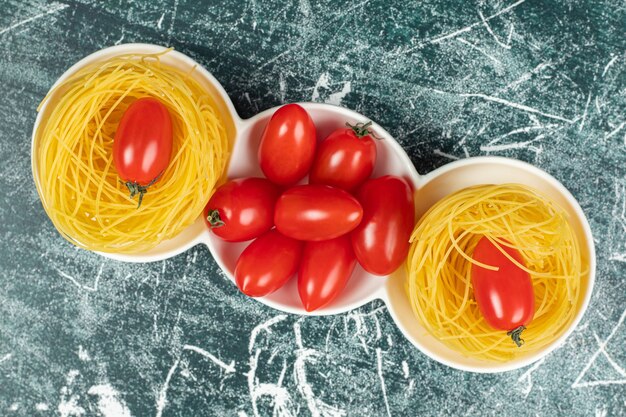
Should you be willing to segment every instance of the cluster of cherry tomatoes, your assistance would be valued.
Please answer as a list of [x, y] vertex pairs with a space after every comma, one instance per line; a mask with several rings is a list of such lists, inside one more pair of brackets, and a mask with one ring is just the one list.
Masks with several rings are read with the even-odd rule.
[[[408, 252], [410, 235], [414, 225], [414, 205], [412, 188], [404, 179], [389, 175], [369, 180], [376, 162], [376, 144], [368, 124], [355, 124], [336, 130], [318, 144], [315, 125], [306, 110], [297, 104], [289, 104], [278, 109], [271, 118], [262, 136], [258, 152], [259, 164], [266, 178], [245, 178], [231, 180], [217, 190], [205, 208], [205, 220], [213, 233], [224, 240], [234, 242], [253, 240], [240, 255], [235, 268], [236, 283], [242, 292], [253, 297], [263, 297], [282, 287], [294, 274], [298, 274], [298, 291], [305, 310], [312, 311], [326, 306], [344, 289], [358, 261], [364, 269], [372, 274], [384, 276], [393, 272], [402, 264]], [[297, 185], [309, 174], [309, 184]]]

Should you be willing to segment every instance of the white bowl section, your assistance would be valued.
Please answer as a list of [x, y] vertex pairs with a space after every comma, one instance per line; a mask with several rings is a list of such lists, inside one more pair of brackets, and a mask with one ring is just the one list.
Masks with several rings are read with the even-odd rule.
[[568, 213], [570, 222], [580, 242], [582, 255], [589, 262], [589, 271], [583, 278], [581, 284], [581, 293], [574, 321], [564, 333], [544, 349], [534, 354], [526, 355], [522, 353], [514, 359], [503, 363], [472, 358], [451, 349], [427, 332], [414, 315], [404, 288], [406, 273], [398, 270], [388, 281], [384, 298], [397, 325], [407, 338], [420, 350], [435, 360], [457, 369], [474, 372], [491, 373], [513, 370], [526, 366], [544, 357], [561, 344], [574, 329], [581, 319], [589, 303], [595, 278], [595, 250], [590, 228], [584, 213], [575, 199], [563, 185], [544, 171], [527, 163], [507, 158], [495, 157], [476, 157], [453, 162], [442, 167], [421, 178], [415, 199], [418, 216], [422, 215], [433, 205], [443, 198], [466, 187], [483, 184], [520, 183], [534, 188], [551, 198]]
[[[386, 278], [369, 274], [358, 265], [343, 292], [326, 307], [310, 313], [303, 308], [297, 290], [297, 281], [295, 277], [279, 290], [265, 297], [257, 298], [261, 302], [282, 311], [304, 315], [326, 315], [342, 313], [358, 307], [374, 299], [383, 297]], [[228, 172], [228, 178], [232, 179], [246, 177], [263, 176], [258, 161], [257, 152], [262, 133], [270, 118], [277, 108], [271, 108], [249, 119], [238, 122], [238, 132]], [[372, 130], [380, 140], [376, 140], [377, 156], [373, 177], [390, 174], [405, 178], [415, 189], [419, 181], [419, 177], [411, 161], [398, 143], [380, 126], [373, 122]], [[311, 115], [316, 127], [318, 140], [322, 140], [334, 130], [344, 127], [346, 123], [368, 122], [367, 118], [355, 112], [338, 106], [316, 103], [299, 103]], [[223, 241], [207, 231], [204, 241], [208, 246], [216, 261], [232, 281], [237, 259], [248, 243], [233, 244]]]
[[[79, 61], [67, 70], [55, 83], [51, 88], [48, 98], [38, 113], [33, 129], [31, 151], [31, 163], [33, 176], [38, 191], [41, 197], [41, 182], [39, 177], [37, 159], [40, 136], [51, 113], [58, 102], [65, 92], [63, 88], [55, 90], [56, 86], [60, 84], [84, 67], [93, 63], [105, 61], [119, 55], [134, 54], [152, 54], [164, 52], [169, 48], [150, 44], [124, 44], [103, 49], [91, 54]], [[219, 82], [203, 67], [198, 63], [184, 54], [173, 50], [161, 56], [160, 60], [164, 64], [190, 73], [192, 77], [204, 87], [213, 100], [224, 121], [227, 134], [233, 144], [236, 130], [235, 123], [240, 121], [230, 99]], [[181, 253], [200, 242], [200, 236], [204, 231], [202, 219], [198, 219], [194, 224], [172, 239], [163, 242], [151, 250], [140, 254], [128, 254], [100, 253], [105, 257], [128, 262], [148, 262], [166, 259]]]
[[[554, 198], [570, 215], [570, 221], [580, 240], [583, 254], [589, 261], [589, 272], [582, 282], [582, 296], [578, 306], [576, 318], [568, 330], [544, 350], [533, 355], [523, 356], [504, 363], [498, 363], [470, 358], [450, 349], [428, 333], [415, 317], [404, 291], [405, 269], [401, 267], [389, 277], [373, 276], [357, 266], [346, 288], [330, 305], [322, 309], [309, 313], [302, 307], [297, 291], [297, 281], [294, 276], [284, 287], [272, 294], [257, 300], [278, 310], [301, 315], [327, 315], [343, 313], [379, 298], [387, 304], [391, 315], [407, 339], [428, 356], [451, 367], [466, 371], [490, 373], [516, 369], [527, 365], [550, 353], [571, 333], [580, 320], [589, 303], [595, 276], [595, 252], [589, 224], [576, 200], [558, 181], [543, 171], [526, 163], [506, 158], [490, 157], [471, 158], [452, 163], [421, 177], [402, 148], [381, 126], [373, 122], [372, 129], [381, 140], [376, 141], [378, 155], [373, 177], [389, 174], [404, 177], [415, 189], [417, 219], [439, 200], [456, 191], [472, 185], [514, 182], [531, 186]], [[218, 81], [198, 63], [181, 53], [172, 51], [162, 56], [162, 63], [184, 70], [193, 70], [192, 75], [204, 86], [215, 102], [225, 122], [229, 137], [234, 145], [226, 178], [231, 179], [262, 175], [257, 158], [258, 145], [264, 128], [276, 108], [267, 110], [245, 121], [238, 116], [230, 99]], [[235, 244], [224, 242], [209, 232], [200, 216], [194, 224], [172, 239], [163, 242], [148, 252], [137, 254], [121, 254], [101, 253], [105, 257], [128, 262], [149, 262], [167, 259], [201, 243], [207, 246], [217, 263], [232, 281], [237, 258], [249, 242]], [[315, 123], [320, 141], [335, 129], [345, 126], [346, 122], [354, 123], [370, 121], [366, 117], [342, 107], [317, 103], [298, 103], [308, 111]], [[87, 64], [105, 60], [120, 54], [162, 52], [165, 47], [146, 44], [126, 44], [104, 49], [86, 57], [70, 68], [60, 77], [55, 86]], [[49, 98], [38, 115], [34, 126], [32, 144], [32, 168], [38, 192], [40, 188], [36, 159], [39, 137], [46, 120], [63, 91], [58, 89]]]

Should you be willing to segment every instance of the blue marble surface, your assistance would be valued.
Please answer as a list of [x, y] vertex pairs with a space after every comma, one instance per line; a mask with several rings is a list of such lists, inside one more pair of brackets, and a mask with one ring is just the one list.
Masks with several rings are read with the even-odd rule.
[[[626, 54], [626, 7], [622, 1], [430, 1], [291, 2], [112, 1], [83, 0], [58, 2], [4, 0], [0, 4], [0, 121], [0, 415], [121, 416], [358, 416], [447, 415], [584, 416], [626, 415]], [[104, 47], [131, 41], [170, 45], [200, 62], [221, 81], [243, 118], [284, 102], [315, 101], [338, 104], [356, 110], [381, 124], [402, 144], [421, 174], [455, 159], [479, 155], [502, 155], [527, 161], [548, 171], [572, 191], [590, 220], [598, 253], [597, 280], [590, 307], [577, 329], [558, 350], [528, 368], [499, 375], [470, 374], [450, 369], [427, 358], [402, 337], [381, 301], [340, 316], [312, 318], [285, 315], [244, 297], [223, 275], [203, 245], [165, 262], [138, 265], [115, 262], [73, 247], [58, 235], [41, 207], [30, 173], [30, 135], [38, 104], [57, 77], [81, 57]]]

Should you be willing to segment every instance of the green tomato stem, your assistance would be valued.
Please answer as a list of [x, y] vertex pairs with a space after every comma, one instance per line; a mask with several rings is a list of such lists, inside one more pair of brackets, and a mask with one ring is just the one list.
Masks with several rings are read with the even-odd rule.
[[378, 140], [382, 139], [374, 134], [370, 129], [372, 122], [370, 121], [366, 123], [359, 122], [353, 125], [346, 121], [346, 126], [352, 129], [357, 137], [357, 138], [361, 138], [369, 135], [373, 137]]
[[521, 337], [521, 333], [526, 329], [526, 327], [522, 325], [508, 332], [507, 333], [508, 336], [511, 336], [512, 340], [516, 343], [517, 347], [521, 347], [525, 342]]
[[207, 216], [207, 220], [211, 227], [212, 228], [214, 228], [221, 227], [225, 225], [224, 221], [222, 221], [218, 210], [214, 209], [209, 211]]
[[133, 199], [135, 195], [139, 195], [137, 209], [140, 207], [144, 196], [147, 192], [149, 187], [153, 185], [160, 178], [163, 173], [163, 171], [152, 180], [148, 184], [144, 186], [136, 182], [132, 181], [121, 182], [125, 184], [128, 189], [130, 195], [130, 199]]

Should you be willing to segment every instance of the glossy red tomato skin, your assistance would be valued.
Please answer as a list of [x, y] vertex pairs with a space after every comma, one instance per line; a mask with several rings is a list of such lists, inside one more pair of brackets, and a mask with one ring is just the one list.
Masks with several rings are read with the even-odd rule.
[[314, 123], [305, 109], [296, 104], [288, 104], [279, 108], [272, 116], [263, 133], [259, 147], [258, 156], [261, 169], [267, 178], [277, 184], [285, 186], [293, 185], [306, 176], [312, 164], [316, 147], [316, 131]]
[[[528, 324], [532, 321], [535, 312], [534, 301], [534, 293], [530, 275], [512, 262], [493, 245], [487, 238], [482, 237], [473, 251], [473, 259], [488, 265], [499, 267], [499, 271], [492, 271], [473, 264], [471, 274], [474, 295], [479, 308], [486, 321], [492, 328], [509, 331]], [[519, 263], [524, 265], [523, 258], [517, 250], [501, 245], [504, 250]]]
[[409, 239], [415, 223], [415, 208], [411, 187], [403, 178], [388, 175], [366, 181], [357, 191], [356, 196], [363, 208], [364, 215], [361, 224], [353, 231], [351, 236], [353, 248], [357, 259], [363, 268], [372, 274], [383, 276], [391, 274], [402, 264], [408, 254], [409, 246]]
[[345, 287], [352, 274], [356, 264], [356, 259], [352, 247], [349, 235], [344, 235], [331, 240], [312, 242], [306, 242], [304, 248], [298, 276], [298, 290], [300, 298], [306, 311], [310, 312], [321, 308], [327, 305], [340, 294]]
[[242, 292], [251, 297], [261, 297], [272, 293], [284, 285], [296, 272], [301, 259], [303, 242], [284, 236], [276, 230], [272, 229], [250, 243], [242, 253], [237, 262], [235, 270], [235, 277], [237, 285]]
[[[207, 204], [204, 210], [204, 221], [208, 228], [217, 236], [226, 241], [233, 242], [241, 242], [256, 238], [271, 229], [274, 225], [274, 210], [276, 201], [280, 193], [280, 188], [265, 178], [243, 178], [229, 181], [218, 188]], [[213, 228], [209, 220], [209, 214], [216, 209], [219, 213], [219, 219], [225, 224]]]
[[113, 149], [114, 163], [120, 177], [124, 180], [144, 186], [148, 185], [164, 172], [170, 161], [173, 143], [171, 118], [167, 107], [157, 99], [146, 97], [137, 100], [130, 105], [122, 117], [115, 134]]
[[334, 131], [325, 139], [319, 143], [317, 152], [310, 172], [309, 183], [314, 184], [324, 184], [352, 191], [364, 182], [371, 174], [374, 168], [377, 154], [375, 142], [370, 135], [358, 137], [353, 128], [342, 128]]
[[277, 229], [287, 236], [300, 240], [312, 241], [329, 240], [350, 232], [359, 224], [363, 215], [363, 211], [358, 201], [344, 190], [324, 185], [300, 185], [285, 191], [279, 198], [276, 204], [274, 220]]

